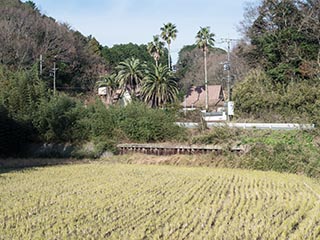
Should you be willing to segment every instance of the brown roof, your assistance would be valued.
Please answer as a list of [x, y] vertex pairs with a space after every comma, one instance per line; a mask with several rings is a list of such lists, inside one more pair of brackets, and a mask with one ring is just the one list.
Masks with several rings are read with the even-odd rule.
[[[194, 86], [189, 89], [185, 98], [185, 100], [182, 104], [183, 106], [190, 107], [205, 107], [205, 99], [206, 95], [204, 86]], [[208, 105], [212, 107], [212, 106], [216, 106], [224, 100], [222, 86], [220, 85], [209, 85], [208, 88]]]

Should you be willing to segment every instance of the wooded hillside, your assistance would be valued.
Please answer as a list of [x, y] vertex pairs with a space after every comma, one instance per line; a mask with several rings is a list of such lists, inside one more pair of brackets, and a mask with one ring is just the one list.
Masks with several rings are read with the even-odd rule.
[[53, 62], [56, 61], [58, 70], [57, 73], [57, 89], [89, 90], [92, 89], [100, 74], [105, 72], [106, 65], [104, 59], [95, 52], [92, 44], [93, 38], [83, 36], [81, 33], [70, 28], [68, 24], [56, 22], [56, 20], [41, 13], [34, 4], [30, 1], [23, 3], [18, 0], [0, 0], [0, 27], [1, 31], [0, 38], [0, 63], [6, 65], [13, 69], [24, 68], [29, 68], [33, 65], [39, 63], [40, 54], [43, 56], [43, 72], [42, 77], [45, 79], [53, 79], [50, 76], [53, 66]]
[[242, 83], [236, 85], [235, 90], [235, 99], [238, 116], [259, 118], [270, 121], [295, 121], [320, 123], [320, 94], [319, 90], [320, 70], [320, 0], [288, 0], [282, 1], [264, 0], [257, 6], [250, 6], [247, 8], [242, 30], [248, 40], [238, 47], [239, 55], [243, 57], [251, 68], [251, 72], [247, 75]]

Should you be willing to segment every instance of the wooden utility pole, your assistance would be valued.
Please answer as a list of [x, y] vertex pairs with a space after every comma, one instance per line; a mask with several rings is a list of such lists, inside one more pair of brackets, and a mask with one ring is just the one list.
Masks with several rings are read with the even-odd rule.
[[53, 72], [53, 94], [55, 97], [56, 91], [56, 70], [57, 72], [58, 68], [56, 68], [56, 55], [54, 58], [53, 66], [53, 70], [52, 68]]
[[41, 53], [40, 55], [40, 63], [39, 61], [40, 65], [39, 70], [39, 75], [42, 76], [43, 68], [43, 58]]

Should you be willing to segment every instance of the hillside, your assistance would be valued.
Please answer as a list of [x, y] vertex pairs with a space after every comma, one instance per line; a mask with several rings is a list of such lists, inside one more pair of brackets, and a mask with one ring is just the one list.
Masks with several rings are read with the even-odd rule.
[[0, 176], [0, 214], [1, 238], [6, 239], [156, 239], [319, 239], [320, 235], [319, 220], [320, 222], [319, 186], [308, 178], [291, 175], [268, 172], [181, 167], [120, 165], [95, 163], [91, 164], [37, 168], [26, 171], [2, 172]]
[[63, 90], [73, 89], [74, 90], [88, 90], [92, 89], [100, 74], [104, 72], [106, 67], [103, 58], [98, 55], [94, 50], [94, 38], [83, 36], [80, 32], [73, 30], [68, 24], [56, 22], [56, 20], [41, 13], [31, 1], [24, 3], [18, 0], [0, 0], [0, 25], [1, 29], [0, 40], [0, 63], [14, 69], [25, 68], [29, 68], [33, 65], [39, 65], [40, 55], [43, 55], [43, 71], [42, 78], [47, 80], [47, 82], [52, 81], [52, 74], [53, 62], [56, 61], [57, 67], [57, 88]]

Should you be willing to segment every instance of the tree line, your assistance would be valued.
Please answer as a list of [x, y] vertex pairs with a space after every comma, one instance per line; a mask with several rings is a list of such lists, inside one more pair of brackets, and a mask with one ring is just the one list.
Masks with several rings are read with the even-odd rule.
[[[107, 86], [110, 98], [120, 90], [120, 95], [127, 91], [134, 99], [144, 102], [153, 108], [159, 108], [171, 112], [165, 107], [170, 103], [178, 101], [178, 93], [192, 84], [212, 83], [212, 75], [205, 73], [211, 70], [210, 63], [215, 63], [224, 57], [225, 52], [214, 48], [214, 36], [209, 27], [202, 27], [195, 35], [195, 44], [183, 48], [179, 55], [178, 72], [173, 72], [170, 54], [170, 46], [179, 33], [174, 23], [164, 24], [149, 43], [140, 45], [132, 44], [116, 45], [111, 48], [104, 47], [92, 36], [86, 37], [64, 24], [58, 23], [53, 19], [42, 14], [31, 1], [23, 3], [18, 0], [0, 0], [0, 23], [1, 29], [0, 62], [0, 123], [5, 126], [0, 132], [3, 142], [13, 130], [18, 134], [17, 139], [25, 139], [18, 135], [23, 134], [34, 141], [49, 141], [68, 142], [88, 140], [99, 131], [89, 123], [96, 122], [90, 117], [102, 108], [80, 103], [81, 95], [71, 98], [62, 93], [69, 89], [76, 89], [85, 94], [92, 92], [98, 86]], [[313, 123], [320, 123], [320, 94], [319, 90], [320, 66], [319, 0], [264, 0], [255, 5], [248, 6], [242, 26], [245, 37], [231, 52], [232, 72], [238, 75], [233, 91], [238, 118], [256, 118], [268, 121], [309, 121]], [[52, 68], [55, 60], [58, 68], [58, 86], [63, 88], [57, 96], [52, 97]], [[130, 131], [123, 126], [114, 124], [113, 137], [117, 133], [126, 138]], [[39, 55], [44, 55], [43, 74], [39, 74]], [[144, 131], [149, 137], [143, 139], [153, 141], [160, 139], [150, 135], [149, 129]], [[106, 113], [100, 114], [102, 123], [104, 118], [109, 119], [109, 110], [105, 109]], [[125, 113], [115, 111], [119, 121]], [[219, 67], [216, 75], [224, 76]], [[192, 78], [196, 80], [187, 82], [185, 78]], [[174, 118], [170, 115], [168, 119], [173, 122]], [[196, 70], [202, 74], [193, 74]], [[152, 120], [143, 118], [143, 122]], [[85, 125], [83, 119], [88, 119]]]
[[252, 5], [247, 7], [245, 18], [242, 24], [242, 30], [246, 37], [247, 41], [243, 41], [238, 47], [238, 52], [241, 57], [245, 59], [251, 70], [246, 76], [243, 81], [235, 86], [235, 99], [238, 112], [238, 116], [259, 118], [271, 121], [307, 121], [319, 124], [319, 112], [320, 94], [319, 90], [320, 70], [320, 0], [288, 0], [282, 1], [264, 0], [257, 6]]

